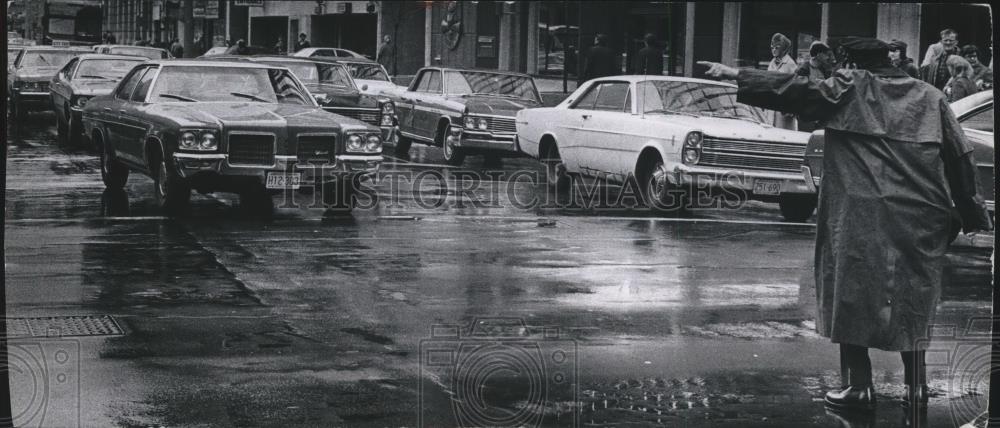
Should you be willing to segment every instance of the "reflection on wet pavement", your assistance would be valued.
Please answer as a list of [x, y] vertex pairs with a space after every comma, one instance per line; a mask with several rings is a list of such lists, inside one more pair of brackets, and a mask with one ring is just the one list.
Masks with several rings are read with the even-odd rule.
[[[115, 315], [128, 334], [95, 340], [83, 386], [96, 397], [83, 425], [256, 426], [414, 426], [421, 416], [428, 426], [451, 426], [462, 398], [453, 381], [460, 364], [425, 367], [422, 352], [437, 324], [468, 326], [485, 316], [522, 319], [529, 331], [558, 331], [553, 343], [572, 345], [570, 381], [546, 383], [544, 404], [526, 399], [524, 378], [498, 374], [478, 384], [496, 419], [518, 414], [547, 426], [588, 426], [795, 427], [914, 426], [900, 406], [902, 368], [895, 353], [872, 352], [880, 404], [873, 418], [826, 413], [820, 399], [826, 390], [839, 386], [835, 346], [814, 333], [813, 226], [778, 223], [776, 207], [755, 202], [739, 210], [706, 210], [687, 215], [659, 217], [639, 210], [589, 210], [460, 204], [462, 181], [448, 171], [443, 181], [404, 184], [395, 200], [387, 182], [379, 184], [380, 207], [329, 220], [317, 209], [286, 208], [267, 221], [243, 217], [236, 195], [194, 195], [191, 214], [170, 220], [153, 205], [151, 180], [133, 173], [124, 192], [105, 191], [92, 152], [56, 147], [49, 132], [29, 131], [29, 136], [8, 146], [5, 240], [8, 314], [15, 316], [98, 313]], [[969, 318], [989, 314], [989, 254], [980, 249], [956, 248], [949, 252], [943, 299], [936, 318], [942, 325], [965, 326]], [[947, 362], [930, 367], [932, 399], [925, 426], [953, 426], [952, 417], [982, 407], [981, 366], [968, 365], [956, 373]], [[538, 186], [488, 181], [470, 194], [485, 201], [497, 193], [526, 199], [545, 191]], [[411, 177], [436, 167], [395, 163], [385, 169]], [[498, 168], [508, 174], [535, 166], [530, 159], [511, 159]], [[441, 160], [427, 148], [414, 148], [413, 163], [436, 164]], [[984, 355], [982, 346], [961, 352], [973, 363]], [[467, 168], [486, 176], [482, 160], [472, 159]], [[540, 373], [553, 382], [556, 374], [546, 359]], [[940, 339], [935, 346], [955, 348], [959, 342]]]

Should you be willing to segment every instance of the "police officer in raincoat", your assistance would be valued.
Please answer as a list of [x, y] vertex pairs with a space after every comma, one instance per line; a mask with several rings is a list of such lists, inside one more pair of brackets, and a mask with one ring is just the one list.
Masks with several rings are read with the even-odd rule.
[[940, 295], [944, 257], [951, 238], [952, 211], [957, 209], [966, 233], [992, 229], [992, 220], [978, 191], [972, 151], [943, 93], [927, 83], [913, 78], [888, 62], [888, 44], [872, 38], [854, 38], [844, 41], [844, 51], [854, 68], [838, 70], [831, 78], [819, 81], [788, 73], [732, 68], [718, 63], [698, 62], [709, 67], [708, 76], [735, 79], [738, 84], [738, 102], [794, 114], [825, 123], [824, 172], [819, 195], [815, 268], [818, 310], [817, 331], [840, 345], [843, 390], [826, 393], [826, 405], [838, 409], [875, 409], [875, 398], [868, 348], [902, 352], [909, 403], [918, 408], [927, 404], [927, 392], [924, 353], [927, 343], [927, 330]]

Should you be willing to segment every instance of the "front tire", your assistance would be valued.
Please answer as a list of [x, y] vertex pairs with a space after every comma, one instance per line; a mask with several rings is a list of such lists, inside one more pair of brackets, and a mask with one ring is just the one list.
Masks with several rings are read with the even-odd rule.
[[463, 149], [454, 146], [447, 137], [447, 128], [443, 128], [439, 137], [439, 138], [442, 143], [442, 149], [445, 163], [451, 166], [461, 166], [464, 162], [466, 154]]
[[401, 159], [406, 160], [410, 160], [409, 153], [412, 144], [412, 140], [399, 134], [394, 150], [394, 156]]
[[683, 189], [670, 183], [668, 176], [668, 172], [662, 161], [658, 161], [653, 164], [651, 168], [643, 174], [644, 182], [642, 186], [643, 196], [648, 207], [660, 212], [678, 212], [684, 210], [684, 202], [689, 196]]
[[79, 120], [74, 120], [71, 112], [67, 117], [68, 125], [67, 124], [68, 132], [68, 142], [70, 145], [75, 147], [80, 146], [83, 140], [83, 134], [82, 125]]
[[540, 160], [545, 170], [545, 178], [547, 187], [558, 192], [563, 192], [568, 190], [571, 180], [564, 163], [562, 161], [557, 147], [554, 143], [547, 147], [545, 153], [541, 156]]
[[191, 193], [190, 187], [174, 172], [170, 170], [167, 160], [159, 160], [155, 166], [154, 189], [158, 206], [170, 215], [176, 215], [184, 213], [188, 207], [190, 201]]
[[811, 218], [817, 206], [817, 196], [812, 194], [799, 194], [787, 193], [779, 195], [778, 201], [780, 210], [784, 219], [791, 222], [803, 222]]
[[95, 137], [98, 150], [101, 152], [100, 161], [101, 174], [102, 180], [107, 188], [113, 190], [118, 190], [123, 189], [128, 180], [129, 172], [128, 167], [118, 161], [115, 157], [112, 148], [105, 144], [99, 137]]

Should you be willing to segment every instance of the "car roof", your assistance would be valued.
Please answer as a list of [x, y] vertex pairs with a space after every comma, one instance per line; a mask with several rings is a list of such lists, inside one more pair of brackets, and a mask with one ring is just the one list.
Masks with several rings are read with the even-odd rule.
[[590, 81], [626, 81], [632, 83], [651, 80], [660, 81], [670, 81], [696, 83], [700, 83], [718, 85], [730, 87], [738, 87], [734, 84], [721, 81], [686, 77], [674, 76], [650, 75], [619, 75], [617, 76], [609, 76], [593, 79]]
[[61, 47], [43, 46], [39, 46], [23, 46], [24, 50], [51, 51], [76, 52], [90, 52], [93, 50], [89, 48], [73, 47]]
[[264, 69], [271, 68], [275, 68], [275, 66], [249, 61], [235, 59], [231, 60], [213, 60], [209, 61], [194, 59], [160, 59], [147, 61], [147, 63], [166, 67], [177, 66], [212, 67], [254, 68]]
[[320, 61], [324, 62], [347, 63], [360, 63], [372, 65], [380, 64], [373, 60], [367, 58], [355, 57], [308, 57], [309, 60]]
[[145, 58], [136, 56], [128, 55], [104, 54], [95, 54], [83, 54], [78, 56], [79, 60], [96, 59], [117, 59], [130, 60], [138, 62], [142, 62], [145, 61]]
[[98, 45], [104, 48], [131, 48], [146, 49], [165, 50], [165, 49], [152, 46], [127, 45], [124, 44], [114, 44], [110, 45]]
[[495, 74], [508, 75], [524, 77], [532, 77], [529, 75], [524, 73], [509, 71], [490, 69], [470, 68], [448, 67], [433, 66], [431, 67], [424, 67], [420, 70], [429, 70], [431, 69], [443, 71], [460, 71], [477, 72]]

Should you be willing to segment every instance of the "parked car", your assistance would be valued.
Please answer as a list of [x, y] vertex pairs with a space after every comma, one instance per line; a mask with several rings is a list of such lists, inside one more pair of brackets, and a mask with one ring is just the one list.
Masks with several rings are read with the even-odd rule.
[[386, 97], [376, 97], [362, 93], [357, 86], [344, 65], [304, 58], [297, 58], [285, 56], [227, 56], [223, 55], [205, 59], [218, 60], [243, 60], [289, 68], [314, 96], [324, 110], [359, 120], [381, 128], [383, 141], [395, 141], [397, 130], [395, 108], [393, 102]]
[[394, 92], [390, 97], [395, 103], [399, 119], [400, 137], [396, 147], [396, 154], [406, 156], [413, 141], [442, 147], [446, 164], [457, 166], [462, 164], [466, 155], [480, 154], [494, 158], [519, 155], [515, 142], [516, 129], [513, 116], [521, 109], [541, 106], [541, 99], [534, 82], [529, 75], [518, 73], [434, 67], [422, 68], [405, 91]]
[[305, 48], [291, 54], [291, 56], [302, 57], [330, 57], [353, 58], [367, 58], [366, 56], [350, 50], [341, 48], [321, 47], [308, 47], [310, 48]]
[[[993, 102], [994, 98], [992, 90], [986, 90], [961, 99], [950, 105], [956, 117], [962, 126], [967, 140], [974, 147], [973, 155], [977, 170], [981, 193], [986, 198], [987, 207], [991, 212], [995, 212], [995, 193], [994, 132]], [[816, 192], [820, 185], [822, 177], [824, 139], [825, 133], [822, 129], [812, 133], [806, 151], [804, 163], [801, 169], [810, 186], [810, 192]]]
[[784, 218], [800, 222], [812, 215], [816, 205], [816, 196], [809, 193], [799, 168], [809, 134], [766, 126], [759, 110], [736, 102], [736, 87], [731, 84], [699, 79], [662, 76], [616, 76], [590, 80], [555, 107], [520, 110], [517, 114], [517, 143], [523, 152], [542, 161], [545, 166], [548, 184], [558, 189], [567, 187], [572, 174], [596, 176], [624, 183], [631, 176], [636, 178], [646, 203], [660, 210], [682, 210], [692, 196], [690, 186], [718, 189], [747, 198], [779, 203]]
[[404, 89], [393, 83], [384, 67], [380, 64], [372, 60], [357, 58], [344, 58], [312, 57], [311, 59], [343, 64], [348, 70], [355, 82], [360, 88], [362, 93], [375, 96], [385, 95], [386, 91], [390, 93]]
[[[275, 48], [252, 45], [244, 48], [246, 53], [237, 56], [268, 55], [275, 55]], [[237, 54], [228, 52], [232, 47], [217, 46], [209, 49], [205, 53], [198, 57], [199, 58], [213, 57], [221, 55], [236, 56]]]
[[101, 152], [101, 176], [108, 189], [123, 189], [131, 170], [153, 177], [156, 201], [168, 214], [180, 213], [187, 207], [192, 189], [202, 192], [234, 192], [240, 195], [241, 205], [268, 215], [274, 207], [270, 193], [299, 188], [305, 183], [322, 183], [322, 197], [325, 204], [336, 211], [350, 211], [356, 201], [350, 197], [357, 188], [351, 184], [372, 176], [380, 167], [382, 143], [379, 129], [359, 121], [323, 111], [302, 83], [286, 68], [248, 62], [225, 62], [189, 60], [156, 60], [142, 63], [131, 70], [110, 95], [93, 98], [83, 109], [84, 128]]
[[82, 136], [82, 109], [92, 97], [110, 94], [120, 80], [136, 65], [146, 60], [135, 56], [92, 54], [82, 54], [70, 60], [50, 81], [50, 99], [57, 123], [57, 134], [60, 141], [66, 141], [75, 145], [79, 143]]
[[98, 53], [118, 55], [126, 55], [144, 57], [148, 59], [163, 59], [172, 58], [172, 55], [165, 49], [147, 46], [123, 45], [97, 45], [101, 48], [94, 50]]
[[56, 48], [41, 46], [26, 46], [16, 59], [12, 66], [8, 67], [8, 76], [9, 112], [17, 123], [23, 121], [29, 111], [41, 111], [48, 110], [51, 106], [49, 91], [49, 83], [53, 76], [74, 57], [86, 52], [76, 48]]

